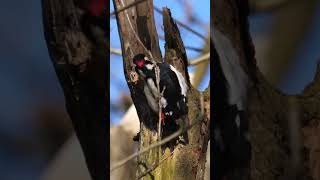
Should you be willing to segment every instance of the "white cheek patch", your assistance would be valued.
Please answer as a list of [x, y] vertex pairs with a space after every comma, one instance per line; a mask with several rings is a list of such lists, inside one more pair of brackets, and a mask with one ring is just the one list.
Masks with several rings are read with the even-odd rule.
[[173, 112], [171, 111], [170, 110], [169, 115], [172, 116]]
[[145, 55], [144, 60], [149, 60], [147, 56], [146, 57]]
[[146, 68], [149, 70], [152, 70], [154, 67], [154, 65], [152, 64], [146, 64]]

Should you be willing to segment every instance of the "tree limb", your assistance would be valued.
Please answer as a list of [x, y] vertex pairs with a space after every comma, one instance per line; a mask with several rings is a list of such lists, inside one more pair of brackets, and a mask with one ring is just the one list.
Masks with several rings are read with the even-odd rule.
[[89, 41], [83, 33], [80, 26], [81, 13], [72, 0], [42, 0], [44, 32], [45, 37], [50, 56], [61, 85], [64, 92], [67, 110], [80, 143], [85, 156], [85, 159], [91, 175], [94, 180], [102, 180], [107, 179], [108, 175], [107, 166], [107, 158], [108, 154], [107, 145], [107, 117], [106, 111], [107, 93], [106, 65], [107, 51], [100, 52], [99, 49], [108, 49], [107, 44], [107, 39], [103, 39], [104, 43], [96, 44]]

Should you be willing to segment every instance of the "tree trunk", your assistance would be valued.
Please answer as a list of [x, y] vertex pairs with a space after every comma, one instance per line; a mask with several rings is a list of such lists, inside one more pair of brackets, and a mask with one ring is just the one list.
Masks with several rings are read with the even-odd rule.
[[105, 180], [110, 175], [107, 167], [108, 146], [107, 141], [107, 110], [106, 106], [107, 98], [107, 80], [106, 75], [107, 69], [107, 39], [103, 39], [104, 43], [94, 43], [85, 36], [80, 26], [81, 13], [80, 9], [76, 7], [73, 0], [42, 0], [44, 33], [50, 56], [54, 66], [57, 75], [64, 92], [67, 110], [73, 124], [77, 136], [80, 142], [91, 177], [95, 180]]

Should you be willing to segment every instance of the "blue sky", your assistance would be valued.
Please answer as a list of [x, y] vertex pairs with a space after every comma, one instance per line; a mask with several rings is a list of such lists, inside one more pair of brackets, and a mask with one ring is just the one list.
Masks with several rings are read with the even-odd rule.
[[[122, 59], [120, 56], [115, 55], [111, 55], [110, 58], [111, 67], [112, 67], [110, 71], [111, 75], [110, 83], [110, 98], [112, 103], [119, 103], [118, 99], [121, 92], [129, 93], [129, 90], [125, 81], [124, 77]], [[184, 8], [181, 3], [183, 1], [163, 0], [154, 1], [154, 5], [160, 8], [164, 7], [168, 7], [171, 11], [173, 17], [178, 20], [185, 23], [187, 19]], [[200, 4], [199, 1], [193, 0], [194, 1], [189, 1], [193, 11], [194, 15], [203, 23], [209, 25], [210, 19], [210, 0], [202, 0]], [[190, 46], [200, 48], [204, 47], [204, 41], [198, 37], [182, 28], [179, 28], [185, 46]], [[114, 17], [110, 22], [110, 46], [114, 48], [120, 49], [121, 48], [117, 27]], [[155, 12], [155, 18], [157, 29], [159, 35], [163, 35], [163, 32], [160, 27], [162, 24], [162, 18], [159, 13]], [[110, 109], [111, 117], [111, 123], [116, 123], [120, 120], [124, 113], [115, 112]], [[196, 24], [190, 24], [190, 27], [205, 36], [208, 32], [208, 29]], [[205, 77], [199, 88], [201, 91], [208, 85], [210, 77], [209, 74], [209, 67], [208, 72]], [[189, 59], [196, 58], [199, 53], [191, 50], [187, 50], [187, 55]], [[164, 41], [160, 40], [159, 42], [162, 53], [164, 53]], [[114, 11], [112, 2], [110, 2], [110, 10]], [[189, 68], [189, 71], [192, 72], [193, 68]]]
[[[310, 28], [306, 33], [301, 44], [299, 44], [298, 49], [295, 54], [292, 65], [288, 69], [284, 76], [276, 88], [287, 94], [297, 94], [302, 92], [306, 85], [310, 83], [313, 79], [315, 74], [316, 68], [317, 63], [320, 63], [320, 30], [320, 23], [319, 19], [320, 15], [320, 5], [319, 3], [316, 12], [312, 20]], [[273, 23], [273, 15], [269, 13], [268, 14], [262, 13], [255, 16], [250, 16], [249, 21], [251, 34], [254, 44], [257, 36], [261, 36], [263, 34], [268, 34], [271, 32]]]

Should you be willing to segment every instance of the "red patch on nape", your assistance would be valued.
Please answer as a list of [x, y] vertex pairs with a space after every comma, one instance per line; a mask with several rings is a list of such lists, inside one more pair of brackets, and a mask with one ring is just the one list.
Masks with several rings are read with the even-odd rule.
[[145, 63], [144, 60], [138, 60], [136, 63], [136, 64], [140, 69], [144, 64]]

